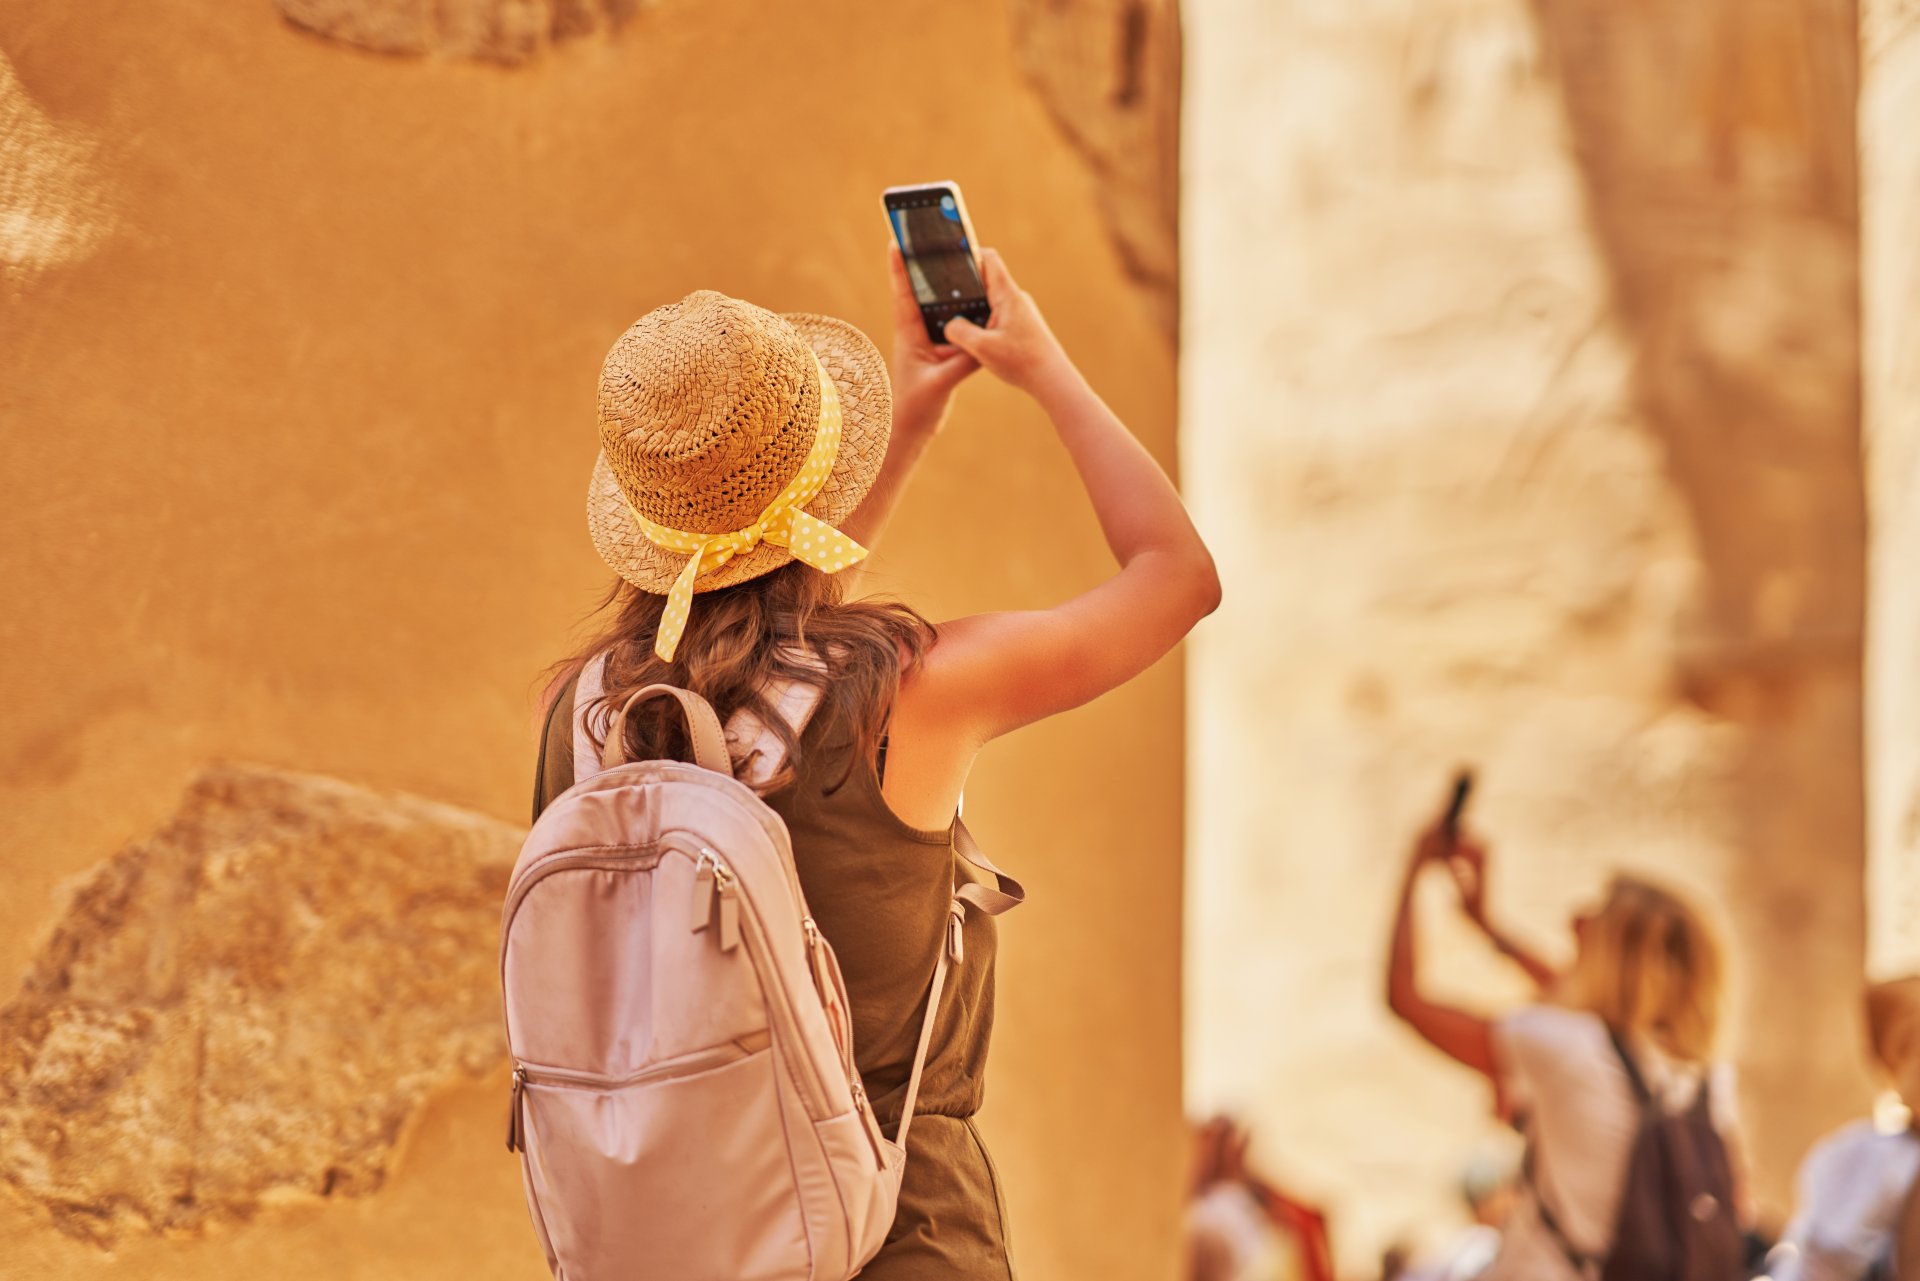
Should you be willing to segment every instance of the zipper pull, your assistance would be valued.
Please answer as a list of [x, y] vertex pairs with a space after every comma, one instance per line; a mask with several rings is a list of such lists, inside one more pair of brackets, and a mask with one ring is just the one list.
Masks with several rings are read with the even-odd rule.
[[507, 1148], [510, 1153], [523, 1151], [523, 1123], [522, 1119], [523, 1097], [526, 1075], [524, 1068], [516, 1065], [513, 1072], [507, 1135]]
[[856, 1109], [862, 1120], [880, 1166], [884, 1169], [886, 1165], [884, 1145], [886, 1141], [861, 1078], [855, 1073], [850, 1082]]
[[715, 865], [715, 878], [719, 903], [719, 917], [720, 945], [723, 952], [730, 952], [739, 946], [741, 933], [740, 909], [736, 879], [723, 866]]
[[[827, 967], [826, 951], [823, 938], [814, 920], [810, 917], [804, 917], [802, 924], [812, 975], [817, 992], [830, 1015], [834, 1014], [839, 1004], [838, 998]], [[836, 1040], [840, 1039], [836, 1028]]]
[[716, 863], [710, 851], [702, 850], [697, 860], [692, 900], [692, 931], [697, 933], [707, 928], [711, 921]]
[[816, 988], [823, 1001], [830, 1005], [834, 1003], [834, 994], [827, 969], [822, 937], [813, 918], [805, 916], [802, 923], [806, 944]]

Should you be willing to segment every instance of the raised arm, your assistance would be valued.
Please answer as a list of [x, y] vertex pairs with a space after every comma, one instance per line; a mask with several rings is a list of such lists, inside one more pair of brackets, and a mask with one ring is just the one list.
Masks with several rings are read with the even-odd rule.
[[1462, 911], [1482, 932], [1495, 949], [1528, 974], [1539, 995], [1548, 993], [1559, 983], [1560, 975], [1556, 970], [1507, 931], [1500, 928], [1492, 921], [1487, 905], [1487, 853], [1484, 846], [1468, 841], [1458, 841], [1447, 856], [1448, 865], [1460, 890]]
[[895, 813], [916, 826], [936, 828], [949, 822], [980, 746], [1014, 729], [1084, 703], [1136, 676], [1168, 652], [1219, 601], [1220, 587], [1212, 560], [1165, 473], [1087, 383], [1060, 347], [1032, 298], [1017, 286], [997, 252], [986, 250], [982, 264], [993, 313], [986, 329], [958, 317], [945, 328], [950, 342], [998, 377], [1031, 395], [1049, 415], [1082, 481], [1118, 567], [1108, 579], [1051, 609], [979, 615], [939, 625], [936, 643], [901, 689], [893, 705], [884, 791]]
[[1153, 458], [1090, 386], [1056, 341], [1032, 297], [1018, 287], [997, 252], [986, 250], [982, 262], [994, 316], [986, 329], [958, 317], [946, 327], [949, 340], [991, 372], [1031, 395], [1048, 414], [1081, 479], [1118, 569], [1108, 580], [1050, 609], [980, 615], [944, 624], [914, 695], [921, 708], [978, 745], [1038, 719], [1075, 707], [1133, 678], [1165, 654], [1220, 601], [1216, 570], [1172, 483]]
[[1444, 863], [1453, 846], [1437, 826], [1423, 833], [1415, 847], [1401, 889], [1394, 921], [1387, 973], [1387, 1003], [1390, 1009], [1426, 1041], [1455, 1060], [1497, 1082], [1497, 1068], [1493, 1053], [1491, 1024], [1488, 1019], [1428, 998], [1419, 983], [1415, 893], [1421, 872]]

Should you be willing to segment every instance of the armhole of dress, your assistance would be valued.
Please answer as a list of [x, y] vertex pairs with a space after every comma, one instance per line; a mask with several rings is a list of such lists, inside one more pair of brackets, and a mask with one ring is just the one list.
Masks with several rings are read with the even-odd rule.
[[[550, 785], [550, 771], [560, 764], [554, 756], [556, 733], [556, 720], [563, 706], [571, 712], [575, 680], [568, 680], [556, 694], [544, 717], [537, 757], [533, 792], [532, 821], [537, 822], [557, 794]], [[567, 778], [572, 776], [571, 751], [565, 764]]]

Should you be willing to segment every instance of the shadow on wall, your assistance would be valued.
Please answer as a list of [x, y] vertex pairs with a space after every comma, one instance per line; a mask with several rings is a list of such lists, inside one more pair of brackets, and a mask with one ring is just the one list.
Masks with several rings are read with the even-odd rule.
[[385, 54], [472, 59], [514, 65], [536, 56], [551, 45], [567, 39], [619, 30], [648, 0], [272, 0], [276, 8], [294, 25], [347, 44]]

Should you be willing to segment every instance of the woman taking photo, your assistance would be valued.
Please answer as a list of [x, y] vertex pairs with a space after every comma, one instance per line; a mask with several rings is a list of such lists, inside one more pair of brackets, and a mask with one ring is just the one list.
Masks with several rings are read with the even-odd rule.
[[[978, 751], [998, 736], [1087, 702], [1138, 675], [1173, 648], [1220, 598], [1213, 564], [1165, 473], [1091, 388], [997, 255], [985, 250], [982, 265], [993, 317], [985, 329], [959, 318], [946, 326], [951, 347], [931, 344], [898, 254], [892, 254], [894, 376], [866, 337], [845, 322], [815, 315], [780, 315], [707, 291], [645, 315], [611, 349], [598, 393], [603, 450], [594, 470], [587, 513], [595, 547], [617, 574], [608, 628], [561, 668], [549, 707], [535, 814], [597, 762], [612, 711], [648, 684], [679, 685], [706, 698], [727, 726], [736, 768], [786, 823], [807, 908], [838, 956], [848, 994], [856, 1067], [881, 1126], [898, 1128], [935, 961], [944, 949], [955, 879], [975, 875], [956, 853], [957, 807]], [[851, 572], [878, 538], [960, 383], [980, 367], [1031, 396], [1049, 416], [1077, 471], [1118, 566], [1112, 576], [1052, 608], [929, 622], [904, 605], [851, 598]], [[1011, 1276], [1001, 1189], [971, 1119], [980, 1104], [994, 1001], [994, 921], [977, 912], [964, 917], [963, 956], [935, 1010], [894, 1229], [860, 1276], [876, 1281], [964, 1281]], [[626, 721], [626, 759], [669, 758], [686, 745], [677, 708], [654, 701]]]
[[[1674, 1117], [1702, 1108], [1701, 1128], [1716, 1132], [1731, 1169], [1732, 1205], [1654, 1206], [1661, 1221], [1680, 1224], [1686, 1215], [1725, 1216], [1716, 1245], [1737, 1270], [1738, 1154], [1731, 1073], [1711, 1067], [1720, 1020], [1722, 961], [1718, 943], [1692, 908], [1668, 891], [1629, 877], [1616, 877], [1602, 903], [1571, 921], [1577, 957], [1561, 975], [1492, 925], [1486, 909], [1487, 851], [1440, 822], [1421, 835], [1414, 848], [1399, 899], [1388, 970], [1387, 998], [1390, 1009], [1435, 1048], [1492, 1082], [1496, 1111], [1523, 1131], [1529, 1147], [1521, 1197], [1487, 1277], [1492, 1281], [1583, 1281], [1599, 1275], [1612, 1250], [1629, 1184], [1629, 1165], [1649, 1109]], [[1526, 971], [1542, 995], [1539, 1002], [1493, 1020], [1435, 1001], [1423, 990], [1416, 947], [1415, 892], [1423, 873], [1446, 868], [1459, 891], [1461, 908], [1498, 949]], [[1641, 1239], [1635, 1248], [1662, 1244]]]

